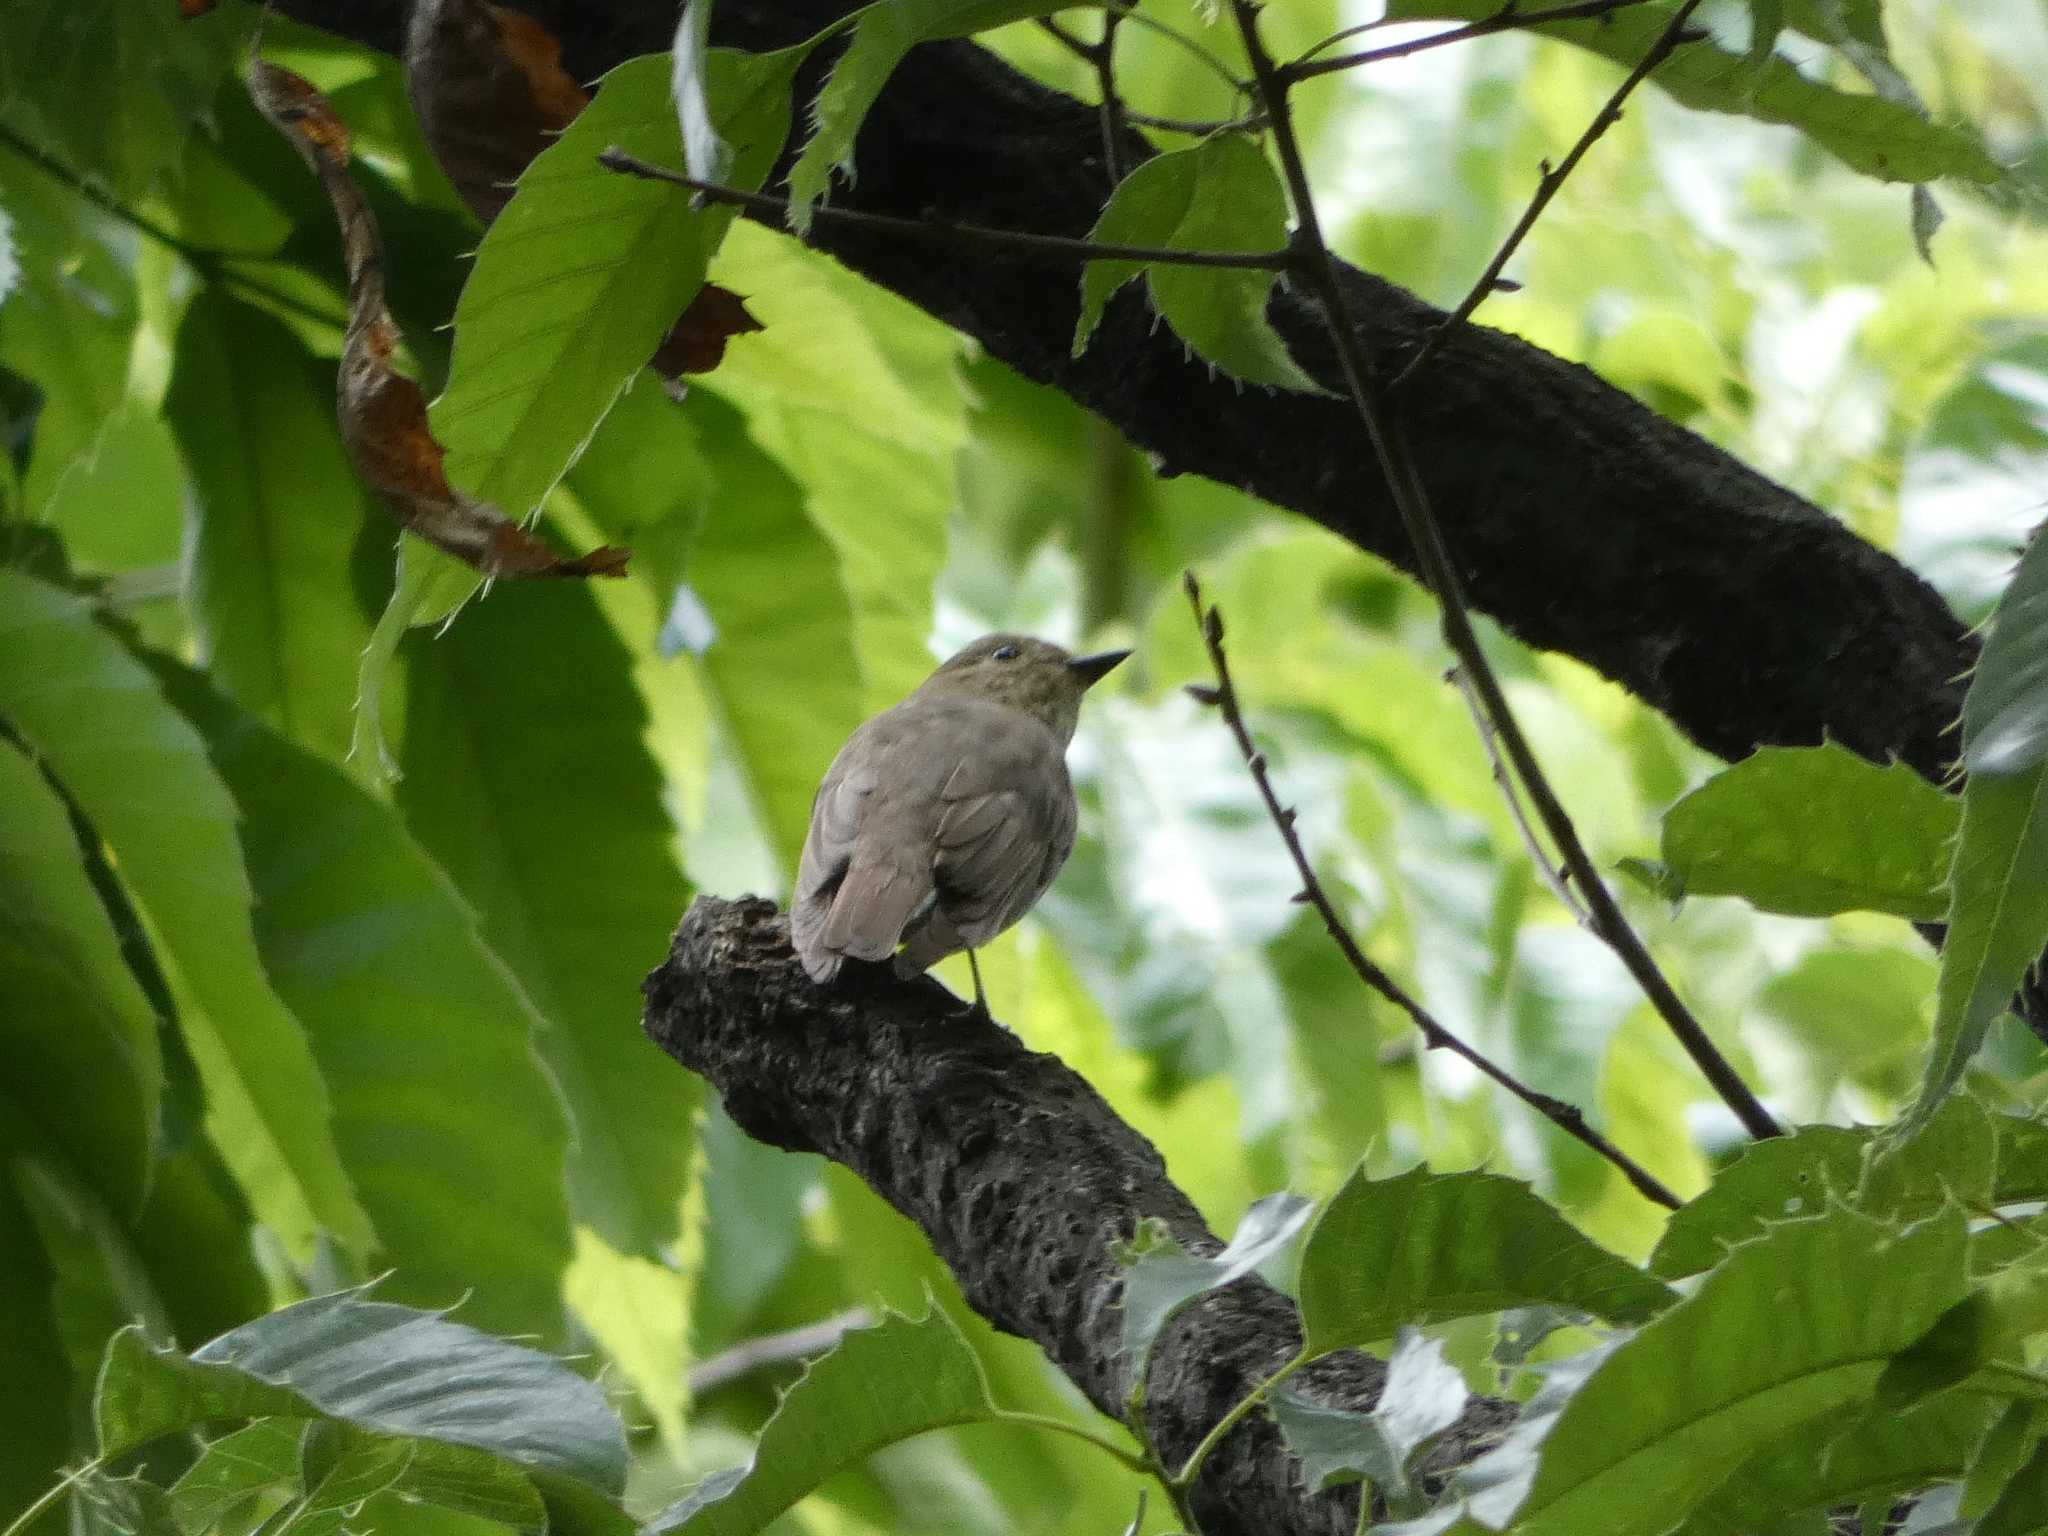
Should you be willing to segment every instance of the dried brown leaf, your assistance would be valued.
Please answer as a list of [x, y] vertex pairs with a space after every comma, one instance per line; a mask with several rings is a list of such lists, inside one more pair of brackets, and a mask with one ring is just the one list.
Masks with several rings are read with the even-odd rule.
[[650, 361], [654, 368], [666, 376], [713, 371], [722, 360], [730, 337], [763, 330], [763, 325], [746, 310], [744, 298], [717, 284], [706, 283], [680, 316]]
[[587, 105], [588, 95], [560, 64], [560, 43], [536, 21], [523, 13], [477, 0], [418, 0], [408, 33], [405, 60], [408, 88], [425, 137], [446, 174], [479, 219], [489, 224], [509, 200], [514, 183], [534, 157]]
[[349, 132], [323, 96], [306, 79], [256, 58], [247, 72], [248, 89], [258, 109], [296, 147], [322, 183], [340, 224], [350, 285], [350, 316], [337, 385], [337, 411], [344, 441], [358, 473], [406, 528], [490, 577], [622, 575], [629, 552], [609, 546], [567, 560], [496, 507], [464, 494], [447, 481], [443, 448], [430, 432], [424, 396], [417, 383], [393, 368], [400, 335], [386, 305], [383, 257], [375, 219], [348, 171]]

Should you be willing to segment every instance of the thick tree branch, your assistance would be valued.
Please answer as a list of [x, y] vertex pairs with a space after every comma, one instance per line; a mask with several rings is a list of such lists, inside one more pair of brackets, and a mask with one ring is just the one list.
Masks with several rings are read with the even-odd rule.
[[[699, 897], [676, 933], [668, 961], [647, 979], [646, 1031], [661, 1047], [712, 1083], [743, 1130], [772, 1145], [821, 1153], [848, 1167], [924, 1231], [976, 1310], [1000, 1328], [1036, 1342], [1101, 1410], [1116, 1415], [1127, 1395], [1126, 1363], [1119, 1347], [1121, 1277], [1109, 1245], [1155, 1215], [1191, 1250], [1213, 1255], [1221, 1247], [1147, 1142], [1056, 1057], [1032, 1053], [999, 1026], [962, 1020], [954, 998], [930, 978], [906, 982], [875, 966], [828, 990], [807, 980], [788, 945], [786, 921], [770, 902]], [[1163, 1457], [1175, 1465], [1246, 1391], [1294, 1353], [1301, 1340], [1292, 1303], [1254, 1277], [1193, 1304], [1159, 1341], [1151, 1373], [1149, 1420]], [[1257, 1415], [1228, 1435], [1205, 1464], [1194, 1499], [1206, 1536], [1349, 1536], [1356, 1522], [1356, 1489], [1306, 1496], [1271, 1422]], [[1366, 1408], [1377, 1398], [1384, 1375], [1380, 1362], [1349, 1352], [1307, 1368], [1296, 1387], [1335, 1405]], [[1469, 1459], [1513, 1416], [1507, 1404], [1480, 1399], [1438, 1449], [1440, 1467]]]
[[[1410, 442], [1472, 603], [1533, 645], [1575, 655], [1654, 705], [1705, 747], [1732, 758], [1765, 744], [1814, 744], [1826, 733], [1868, 756], [1897, 755], [1931, 778], [1943, 772], [1973, 645], [1928, 586], [1824, 513], [1580, 368], [1483, 326], [1460, 326], [1400, 391], [1398, 425]], [[1136, 286], [1120, 296], [1084, 357], [1068, 357], [1077, 302], [1073, 272], [980, 249], [936, 262], [929, 246], [820, 222], [812, 243], [978, 340], [995, 356], [1098, 413], [1152, 454], [1164, 473], [1199, 472], [1305, 514], [1370, 552], [1412, 570], [1412, 557], [1382, 477], [1345, 403], [1241, 389], [1187, 359], [1175, 338], [1155, 329]], [[1084, 237], [1108, 193], [1099, 115], [1092, 107], [1032, 83], [970, 43], [916, 49], [871, 112], [857, 146], [859, 181], [834, 192], [837, 205], [900, 216]], [[675, 20], [674, 0], [526, 0], [585, 79], [633, 54], [667, 47]], [[1443, 313], [1394, 286], [1347, 267], [1341, 285], [1377, 374], [1391, 378], [1424, 346]], [[719, 0], [714, 41], [757, 47], [789, 43], [845, 10], [851, 0]], [[382, 48], [399, 45], [404, 10], [397, 0], [283, 0], [285, 12]], [[1339, 376], [1319, 309], [1285, 290], [1273, 300], [1273, 319], [1309, 371], [1334, 384]], [[1120, 147], [1126, 165], [1148, 157], [1152, 146], [1132, 132]]]

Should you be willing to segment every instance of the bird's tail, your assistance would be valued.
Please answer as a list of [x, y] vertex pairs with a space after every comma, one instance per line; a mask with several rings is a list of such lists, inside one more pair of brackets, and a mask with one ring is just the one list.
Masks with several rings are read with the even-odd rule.
[[891, 858], [875, 858], [856, 851], [836, 889], [818, 891], [801, 899], [792, 915], [792, 938], [802, 963], [814, 982], [828, 982], [836, 975], [844, 957], [871, 961], [889, 958], [899, 942], [904, 929], [932, 897], [931, 873]]

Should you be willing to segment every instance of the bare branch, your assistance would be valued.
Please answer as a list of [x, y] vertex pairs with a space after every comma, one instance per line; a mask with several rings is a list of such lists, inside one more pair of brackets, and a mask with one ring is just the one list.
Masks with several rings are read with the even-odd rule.
[[1296, 811], [1281, 804], [1271, 782], [1266, 759], [1249, 732], [1229, 669], [1220, 610], [1204, 606], [1197, 577], [1190, 571], [1184, 574], [1184, 583], [1217, 680], [1213, 688], [1195, 684], [1190, 690], [1200, 702], [1219, 708], [1245, 760], [1264, 803], [1302, 880], [1301, 899], [1314, 908], [1349, 966], [1367, 987], [1407, 1014], [1430, 1048], [1449, 1050], [1617, 1168], [1643, 1196], [1674, 1211], [1683, 1203], [1661, 1182], [1593, 1128], [1576, 1107], [1531, 1088], [1445, 1028], [1387, 972], [1363, 952], [1316, 873], [1296, 828]]
[[1535, 10], [1522, 10], [1516, 0], [1509, 0], [1495, 15], [1449, 30], [1402, 42], [1325, 59], [1315, 57], [1337, 43], [1385, 24], [1384, 20], [1361, 24], [1332, 35], [1291, 62], [1277, 66], [1281, 80], [1291, 83], [1506, 31], [1527, 29], [1552, 22], [1603, 17], [1617, 10], [1640, 4], [1645, 0], [1579, 0]]
[[1396, 389], [1434, 355], [1444, 337], [1466, 322], [1479, 305], [1500, 285], [1502, 271], [1587, 152], [1621, 118], [1623, 105], [1631, 94], [1680, 44], [1698, 35], [1687, 32], [1687, 22], [1702, 0], [1686, 0], [1643, 57], [1596, 114], [1566, 156], [1554, 169], [1545, 161], [1537, 190], [1525, 211], [1464, 299], [1438, 326], [1390, 386]]
[[1423, 583], [1437, 596], [1444, 639], [1473, 684], [1509, 760], [1591, 909], [1594, 932], [1615, 952], [1704, 1075], [1753, 1136], [1780, 1135], [1776, 1121], [1737, 1074], [1664, 977], [1607, 888], [1522, 733], [1477, 639], [1452, 562], [1406, 441], [1391, 432], [1332, 254], [1322, 234], [1288, 102], [1288, 89], [1258, 33], [1254, 0], [1231, 0], [1273, 134], [1296, 215], [1296, 272], [1318, 295], [1346, 391], [1364, 427], [1417, 560]]
[[[1112, 259], [1163, 265], [1280, 271], [1292, 264], [1290, 252], [1238, 253], [1124, 245], [930, 219], [921, 220], [853, 211], [820, 204], [811, 210], [813, 220], [859, 227], [895, 235], [945, 243], [982, 244], [1069, 261]], [[709, 201], [730, 204], [758, 212], [787, 214], [789, 199], [706, 181], [651, 164], [613, 145], [596, 156], [606, 168], [643, 179], [658, 180], [689, 189]]]

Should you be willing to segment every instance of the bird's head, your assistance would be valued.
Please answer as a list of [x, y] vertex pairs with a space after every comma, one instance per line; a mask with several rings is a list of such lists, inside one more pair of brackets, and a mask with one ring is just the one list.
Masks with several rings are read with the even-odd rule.
[[960, 692], [1004, 704], [1038, 718], [1063, 743], [1072, 739], [1083, 694], [1131, 653], [1125, 649], [1075, 657], [1057, 644], [1022, 635], [999, 633], [979, 638], [946, 660], [925, 683], [920, 692]]

